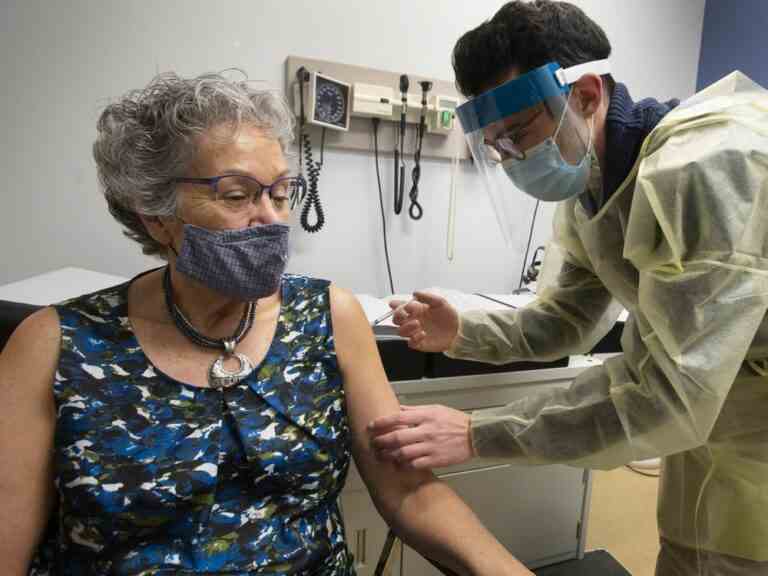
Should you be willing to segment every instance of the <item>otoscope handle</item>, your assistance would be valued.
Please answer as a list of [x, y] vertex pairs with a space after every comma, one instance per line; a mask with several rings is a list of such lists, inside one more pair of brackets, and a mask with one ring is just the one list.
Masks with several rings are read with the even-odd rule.
[[401, 204], [404, 198], [404, 194], [405, 172], [405, 166], [401, 164], [400, 169], [399, 194], [401, 200]]

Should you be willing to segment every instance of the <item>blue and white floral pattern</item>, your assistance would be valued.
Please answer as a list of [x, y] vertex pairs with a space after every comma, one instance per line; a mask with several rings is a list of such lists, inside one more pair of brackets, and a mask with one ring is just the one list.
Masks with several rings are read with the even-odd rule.
[[222, 391], [191, 386], [174, 380], [156, 369], [144, 355], [127, 318], [127, 283], [57, 305], [61, 320], [62, 344], [54, 391], [58, 415], [55, 445], [56, 483], [60, 499], [51, 573], [63, 575], [250, 574], [347, 576], [354, 573], [337, 502], [350, 462], [350, 439], [342, 380], [334, 349], [327, 281], [285, 274], [282, 285], [282, 304], [276, 334], [264, 361], [242, 383]]

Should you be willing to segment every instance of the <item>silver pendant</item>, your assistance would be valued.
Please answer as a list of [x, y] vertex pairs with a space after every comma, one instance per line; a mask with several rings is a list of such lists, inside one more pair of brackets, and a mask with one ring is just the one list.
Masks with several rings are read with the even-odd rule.
[[[254, 369], [254, 365], [248, 357], [241, 353], [232, 352], [218, 357], [211, 365], [209, 369], [208, 380], [210, 388], [219, 389], [229, 387], [238, 383], [248, 376]], [[224, 367], [224, 361], [231, 357], [236, 358], [239, 363], [239, 368], [231, 372]]]

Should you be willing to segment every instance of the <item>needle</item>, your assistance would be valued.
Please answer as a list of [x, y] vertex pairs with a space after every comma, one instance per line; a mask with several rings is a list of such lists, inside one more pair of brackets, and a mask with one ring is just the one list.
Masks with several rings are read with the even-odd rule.
[[375, 319], [371, 324], [373, 326], [377, 325], [391, 317], [397, 310], [404, 307], [411, 302], [416, 300], [412, 299], [403, 304], [397, 308], [393, 309], [381, 316]]
[[385, 314], [377, 318], [372, 322], [372, 326], [375, 326], [379, 324], [389, 318], [394, 314], [395, 310], [393, 310], [395, 309], [391, 310]]

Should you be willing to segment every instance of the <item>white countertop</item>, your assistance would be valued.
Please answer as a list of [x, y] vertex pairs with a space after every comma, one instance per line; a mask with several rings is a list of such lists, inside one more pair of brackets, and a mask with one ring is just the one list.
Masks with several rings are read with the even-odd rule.
[[97, 291], [124, 282], [127, 278], [74, 267], [67, 267], [45, 273], [23, 280], [0, 286], [0, 300], [4, 300], [37, 305], [48, 305], [87, 293]]

